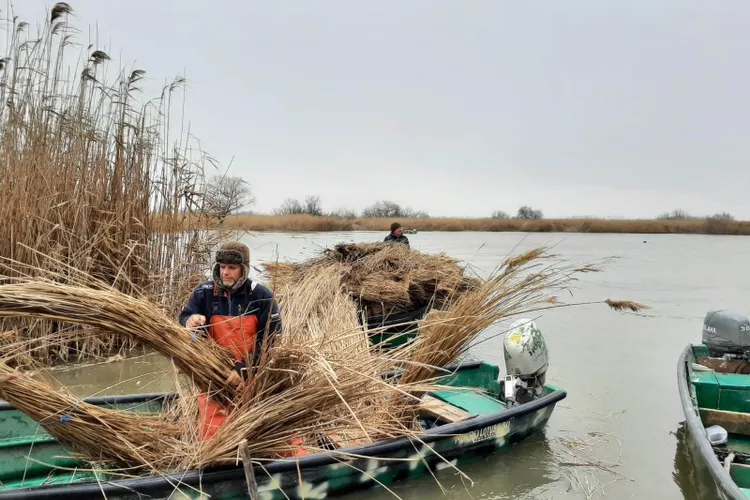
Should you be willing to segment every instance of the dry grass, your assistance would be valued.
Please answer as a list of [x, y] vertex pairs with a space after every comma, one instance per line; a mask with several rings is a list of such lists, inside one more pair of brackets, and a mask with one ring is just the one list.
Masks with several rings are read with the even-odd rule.
[[[177, 124], [172, 109], [183, 82], [178, 79], [165, 87], [160, 97], [145, 102], [137, 100], [145, 73], [141, 70], [123, 71], [115, 81], [107, 82], [109, 56], [94, 47], [75, 53], [76, 28], [68, 24], [70, 6], [57, 3], [35, 34], [20, 20], [7, 21], [10, 35], [7, 58], [0, 60], [0, 195], [0, 256], [20, 265], [58, 271], [63, 282], [71, 266], [128, 294], [146, 295], [169, 310], [177, 311], [206, 267], [211, 247], [207, 218], [202, 213], [200, 198], [195, 195], [204, 186], [204, 154], [197, 151], [187, 132], [172, 133]], [[32, 357], [47, 361], [91, 358], [129, 351], [135, 345], [128, 337], [93, 338], [90, 334], [49, 336], [69, 330], [69, 325], [48, 321], [11, 320], [0, 323], [0, 330], [15, 330], [22, 339], [37, 341]], [[65, 62], [77, 59], [77, 67], [68, 67]], [[17, 275], [17, 270], [5, 269], [4, 274]]]
[[[397, 219], [404, 227], [424, 231], [471, 231], [494, 232], [560, 232], [605, 233], [658, 234], [669, 233], [702, 234], [750, 235], [750, 221], [728, 221], [699, 219], [679, 220], [664, 220], [638, 219], [630, 220], [584, 219], [552, 219], [532, 220], [477, 218], [442, 218], [408, 219]], [[306, 215], [279, 216], [265, 215], [235, 215], [227, 218], [221, 226], [227, 229], [276, 232], [290, 231], [301, 232], [345, 231], [380, 231], [387, 235], [392, 219], [387, 219], [317, 217]]]

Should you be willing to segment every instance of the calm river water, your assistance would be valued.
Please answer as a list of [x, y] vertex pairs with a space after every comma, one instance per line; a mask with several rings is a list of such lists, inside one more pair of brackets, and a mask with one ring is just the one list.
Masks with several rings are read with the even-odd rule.
[[[725, 308], [750, 316], [750, 273], [747, 262], [750, 251], [750, 238], [713, 236], [480, 233], [433, 233], [408, 235], [414, 248], [428, 252], [445, 252], [472, 265], [477, 270], [491, 271], [506, 255], [542, 245], [556, 245], [555, 253], [575, 262], [587, 262], [613, 256], [620, 257], [606, 264], [604, 272], [585, 275], [568, 301], [584, 302], [610, 298], [635, 300], [651, 307], [642, 314], [615, 313], [602, 305], [581, 306], [545, 312], [537, 321], [547, 340], [551, 355], [548, 381], [569, 391], [567, 398], [558, 405], [545, 432], [503, 453], [461, 469], [474, 481], [474, 486], [447, 469], [437, 475], [449, 499], [554, 499], [595, 498], [694, 499], [691, 466], [676, 435], [683, 418], [676, 387], [676, 367], [679, 354], [687, 343], [700, 341], [703, 315], [711, 309]], [[115, 363], [55, 372], [55, 378], [83, 396], [107, 388], [102, 394], [162, 391], [172, 387], [168, 367], [153, 355]], [[381, 241], [385, 234], [363, 233], [285, 234], [266, 233], [246, 236], [243, 240], [251, 247], [253, 265], [269, 259], [297, 260], [341, 241]], [[393, 490], [403, 499], [438, 498], [442, 493], [434, 478], [430, 477], [395, 485]], [[503, 365], [501, 336], [483, 343], [472, 355]], [[353, 495], [348, 498], [394, 498], [382, 490]], [[568, 464], [585, 460], [602, 468], [572, 466]]]

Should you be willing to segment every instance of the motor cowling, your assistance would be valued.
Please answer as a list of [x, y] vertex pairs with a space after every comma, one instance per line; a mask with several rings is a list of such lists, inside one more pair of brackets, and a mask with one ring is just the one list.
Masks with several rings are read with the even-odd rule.
[[534, 397], [539, 396], [543, 393], [547, 370], [549, 365], [549, 352], [544, 338], [541, 331], [533, 320], [522, 318], [513, 323], [504, 339], [503, 346], [506, 369], [505, 386], [506, 399], [518, 401], [520, 396]]
[[702, 342], [708, 349], [711, 356], [721, 357], [727, 355], [739, 355], [745, 358], [750, 352], [750, 320], [746, 317], [730, 311], [719, 310], [708, 312], [703, 323]]

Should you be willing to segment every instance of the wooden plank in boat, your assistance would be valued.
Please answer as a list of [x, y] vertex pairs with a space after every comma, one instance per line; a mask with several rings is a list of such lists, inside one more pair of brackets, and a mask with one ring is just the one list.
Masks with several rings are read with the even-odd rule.
[[366, 436], [364, 434], [361, 430], [359, 430], [353, 433], [347, 433], [340, 431], [327, 433], [326, 436], [337, 449], [344, 448], [358, 447], [372, 444], [373, 441]]
[[701, 419], [705, 428], [714, 425], [718, 425], [722, 427], [729, 433], [737, 434], [750, 435], [750, 414], [701, 408], [699, 410]]
[[452, 423], [472, 418], [473, 415], [461, 409], [429, 395], [424, 395], [419, 406], [420, 412], [433, 417]]

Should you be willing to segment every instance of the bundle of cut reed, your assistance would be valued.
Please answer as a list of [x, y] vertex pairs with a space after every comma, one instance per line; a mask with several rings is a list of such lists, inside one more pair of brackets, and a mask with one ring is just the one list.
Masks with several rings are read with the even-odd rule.
[[54, 389], [49, 385], [30, 376], [13, 370], [0, 362], [0, 397], [38, 422], [54, 438], [69, 447], [76, 457], [94, 458], [102, 465], [137, 467], [147, 467], [157, 470], [167, 470], [174, 466], [172, 459], [179, 456], [184, 446], [182, 439], [183, 430], [180, 425], [166, 419], [160, 414], [148, 414], [102, 408], [83, 402], [74, 397]]
[[[391, 405], [386, 405], [386, 411], [370, 414], [366, 410], [372, 402], [385, 402], [399, 398], [399, 403], [412, 405], [416, 400], [410, 393], [429, 390], [435, 388], [425, 383], [397, 386], [362, 372], [358, 366], [325, 358], [311, 345], [291, 347], [276, 346], [273, 362], [259, 371], [258, 380], [266, 375], [262, 372], [281, 374], [290, 382], [281, 387], [267, 388], [264, 392], [253, 391], [253, 380], [238, 399], [236, 406], [212, 439], [201, 443], [200, 465], [232, 462], [236, 460], [238, 442], [246, 438], [252, 457], [269, 460], [297, 451], [301, 446], [292, 444], [295, 437], [303, 441], [302, 448], [312, 452], [319, 451], [336, 436], [341, 440], [333, 446], [344, 445], [355, 436], [359, 445], [388, 437], [416, 435], [416, 429], [400, 417], [407, 412]], [[371, 366], [376, 372], [383, 362], [374, 360]]]
[[444, 254], [432, 255], [423, 253], [405, 246], [383, 243], [338, 244], [332, 249], [325, 250], [321, 255], [299, 263], [265, 262], [264, 266], [272, 287], [277, 290], [299, 283], [308, 275], [321, 269], [340, 274], [345, 291], [350, 294], [367, 316], [375, 316], [397, 312], [412, 311], [429, 304], [438, 310], [446, 307], [461, 294], [477, 287], [480, 281], [467, 275], [456, 260]]
[[[75, 401], [38, 382], [33, 388], [12, 385], [14, 379], [29, 383], [27, 378], [10, 379], [3, 394], [11, 403], [37, 420], [54, 436], [67, 443], [73, 438], [77, 451], [93, 460], [128, 467], [145, 467], [155, 472], [177, 467], [197, 467], [234, 460], [238, 443], [245, 439], [252, 443], [251, 452], [259, 459], [272, 459], [290, 449], [293, 437], [305, 437], [308, 448], [315, 449], [327, 434], [357, 435], [370, 442], [382, 436], [402, 435], [409, 430], [392, 414], [385, 414], [382, 402], [405, 390], [385, 383], [378, 376], [389, 360], [370, 356], [366, 332], [359, 327], [354, 304], [342, 293], [338, 275], [322, 273], [288, 294], [282, 303], [285, 327], [280, 345], [264, 352], [254, 376], [236, 399], [227, 402], [230, 419], [209, 442], [197, 441], [197, 416], [195, 410], [182, 412], [177, 417], [166, 414], [157, 420], [174, 425], [163, 432], [142, 427], [149, 418], [80, 404], [69, 410]], [[73, 323], [84, 323], [115, 335], [131, 335], [168, 356], [202, 388], [212, 388], [224, 382], [223, 357], [214, 357], [213, 343], [196, 338], [147, 303], [110, 290], [90, 289], [34, 280], [0, 286], [0, 317], [15, 315], [46, 318]], [[54, 403], [38, 408], [35, 402], [40, 396]], [[120, 438], [109, 439], [109, 431], [117, 433]], [[137, 451], [127, 455], [124, 448], [132, 448]], [[71, 415], [59, 423], [60, 414]], [[188, 394], [185, 401], [186, 405], [194, 397]], [[152, 456], [159, 449], [160, 459]], [[78, 426], [60, 426], [72, 422]]]
[[0, 317], [18, 317], [43, 318], [67, 323], [94, 326], [98, 331], [109, 333], [111, 337], [128, 337], [153, 348], [166, 357], [170, 358], [198, 387], [230, 401], [234, 398], [234, 388], [226, 384], [227, 377], [233, 366], [230, 356], [214, 342], [192, 333], [174, 321], [148, 300], [135, 298], [114, 290], [101, 290], [67, 285], [40, 280], [29, 281], [0, 285]]
[[[357, 443], [372, 442], [377, 438], [369, 435], [372, 430], [380, 427], [384, 419], [379, 410], [386, 407], [379, 374], [386, 369], [389, 361], [373, 352], [369, 340], [369, 332], [362, 328], [357, 317], [357, 307], [349, 297], [341, 282], [341, 273], [336, 271], [335, 265], [310, 270], [301, 280], [276, 290], [284, 323], [284, 332], [279, 339], [273, 352], [276, 358], [283, 352], [294, 352], [304, 348], [309, 365], [302, 370], [299, 366], [291, 373], [305, 373], [304, 380], [327, 383], [325, 374], [333, 373], [337, 377], [359, 377], [357, 401], [348, 401], [347, 405], [330, 406], [327, 416], [341, 419], [335, 429], [329, 431], [339, 436], [358, 436]], [[261, 370], [246, 394], [252, 402], [249, 408], [257, 408], [262, 404], [263, 394], [269, 394], [268, 387], [273, 386], [272, 394], [282, 386], [288, 388], [301, 382], [289, 375], [290, 371], [278, 369], [278, 358], [273, 369]], [[355, 367], [356, 374], [338, 374], [343, 368], [334, 369], [333, 367]], [[317, 378], [311, 378], [313, 373], [318, 373]], [[281, 383], [279, 377], [288, 379]], [[363, 399], [360, 394], [370, 394]]]

